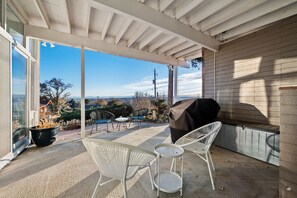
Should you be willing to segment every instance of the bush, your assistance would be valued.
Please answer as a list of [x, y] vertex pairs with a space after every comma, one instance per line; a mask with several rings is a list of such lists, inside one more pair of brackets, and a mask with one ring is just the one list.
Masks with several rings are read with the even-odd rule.
[[61, 116], [59, 117], [58, 121], [63, 120], [64, 122], [69, 121], [75, 119], [79, 119], [79, 120], [81, 119], [81, 115], [80, 110], [76, 109], [71, 112], [62, 112]]
[[[117, 117], [123, 116], [124, 117], [130, 116], [130, 115], [133, 111], [133, 110], [132, 106], [128, 104], [124, 104], [118, 105], [117, 106], [113, 104], [112, 106], [108, 106], [103, 108], [99, 108], [86, 110], [85, 114], [85, 118], [86, 120], [91, 119], [90, 117], [90, 113], [95, 110], [104, 110], [108, 111], [112, 113]], [[81, 114], [80, 109], [76, 109], [71, 112], [62, 112], [62, 113], [58, 120], [59, 121], [63, 120], [64, 122], [74, 120], [72, 119], [76, 119], [80, 120], [81, 118]]]

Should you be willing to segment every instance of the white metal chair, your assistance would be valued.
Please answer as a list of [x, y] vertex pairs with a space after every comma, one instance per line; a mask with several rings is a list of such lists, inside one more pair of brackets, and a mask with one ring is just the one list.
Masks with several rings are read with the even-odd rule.
[[[124, 193], [124, 197], [126, 198], [127, 196], [126, 180], [128, 180], [135, 176], [138, 170], [147, 167], [149, 168], [149, 172], [152, 188], [154, 189], [150, 164], [157, 156], [155, 153], [133, 146], [125, 144], [109, 141], [97, 139], [83, 139], [82, 141], [87, 150], [96, 164], [100, 173], [100, 176], [91, 198], [95, 197], [98, 187], [108, 183], [114, 180], [120, 180], [123, 186]], [[112, 179], [105, 182], [101, 183], [102, 176], [107, 177]]]
[[212, 171], [210, 167], [210, 162], [214, 171], [215, 169], [209, 150], [222, 125], [222, 123], [218, 121], [215, 122], [211, 123], [203, 126], [192, 131], [186, 134], [176, 141], [175, 144], [179, 145], [186, 150], [194, 153], [197, 155], [207, 163], [209, 173], [213, 190], [215, 190], [215, 188], [212, 175]]

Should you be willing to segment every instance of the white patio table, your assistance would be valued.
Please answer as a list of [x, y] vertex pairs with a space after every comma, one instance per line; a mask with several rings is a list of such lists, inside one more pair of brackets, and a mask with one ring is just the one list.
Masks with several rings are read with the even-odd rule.
[[117, 127], [119, 131], [121, 126], [123, 123], [123, 126], [127, 129], [128, 129], [127, 122], [131, 119], [128, 117], [122, 117], [122, 116], [115, 119], [115, 120], [117, 123], [116, 129]]

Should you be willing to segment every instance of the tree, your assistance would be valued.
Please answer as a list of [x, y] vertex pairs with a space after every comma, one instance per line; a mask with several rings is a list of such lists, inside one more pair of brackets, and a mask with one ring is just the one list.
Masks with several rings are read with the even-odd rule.
[[123, 104], [123, 102], [118, 99], [116, 99], [112, 98], [109, 102], [108, 100], [107, 106], [119, 106]]
[[85, 104], [88, 104], [92, 101], [90, 99], [85, 99]]
[[106, 107], [108, 103], [107, 100], [103, 99], [97, 99], [95, 102], [95, 104], [98, 104], [102, 107]]
[[154, 106], [151, 103], [151, 101], [149, 95], [147, 93], [139, 92], [135, 92], [135, 95], [132, 100], [132, 105], [134, 110], [142, 109], [145, 108], [150, 109]]
[[77, 102], [73, 99], [72, 99], [68, 101], [68, 104], [70, 108], [75, 109], [76, 105], [77, 107]]
[[191, 65], [193, 68], [197, 68], [199, 71], [201, 69], [203, 60], [202, 57], [197, 58], [191, 60]]
[[71, 95], [69, 92], [65, 92], [65, 91], [73, 86], [72, 84], [66, 84], [61, 80], [63, 79], [56, 78], [52, 78], [52, 79], [43, 83], [40, 83], [40, 98], [43, 99], [45, 98], [52, 101], [53, 112], [59, 114], [62, 108], [64, 108], [66, 105], [67, 107], [67, 97]]

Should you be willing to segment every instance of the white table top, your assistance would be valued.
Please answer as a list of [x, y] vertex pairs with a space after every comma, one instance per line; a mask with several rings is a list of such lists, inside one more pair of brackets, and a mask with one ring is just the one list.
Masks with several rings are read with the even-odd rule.
[[127, 122], [129, 119], [129, 117], [118, 117], [120, 118], [116, 118], [115, 121], [120, 122]]
[[155, 147], [155, 151], [156, 153], [161, 155], [161, 157], [172, 158], [177, 158], [182, 156], [184, 152], [184, 149], [181, 147], [177, 145], [173, 144], [163, 143], [164, 144], [160, 144]]

